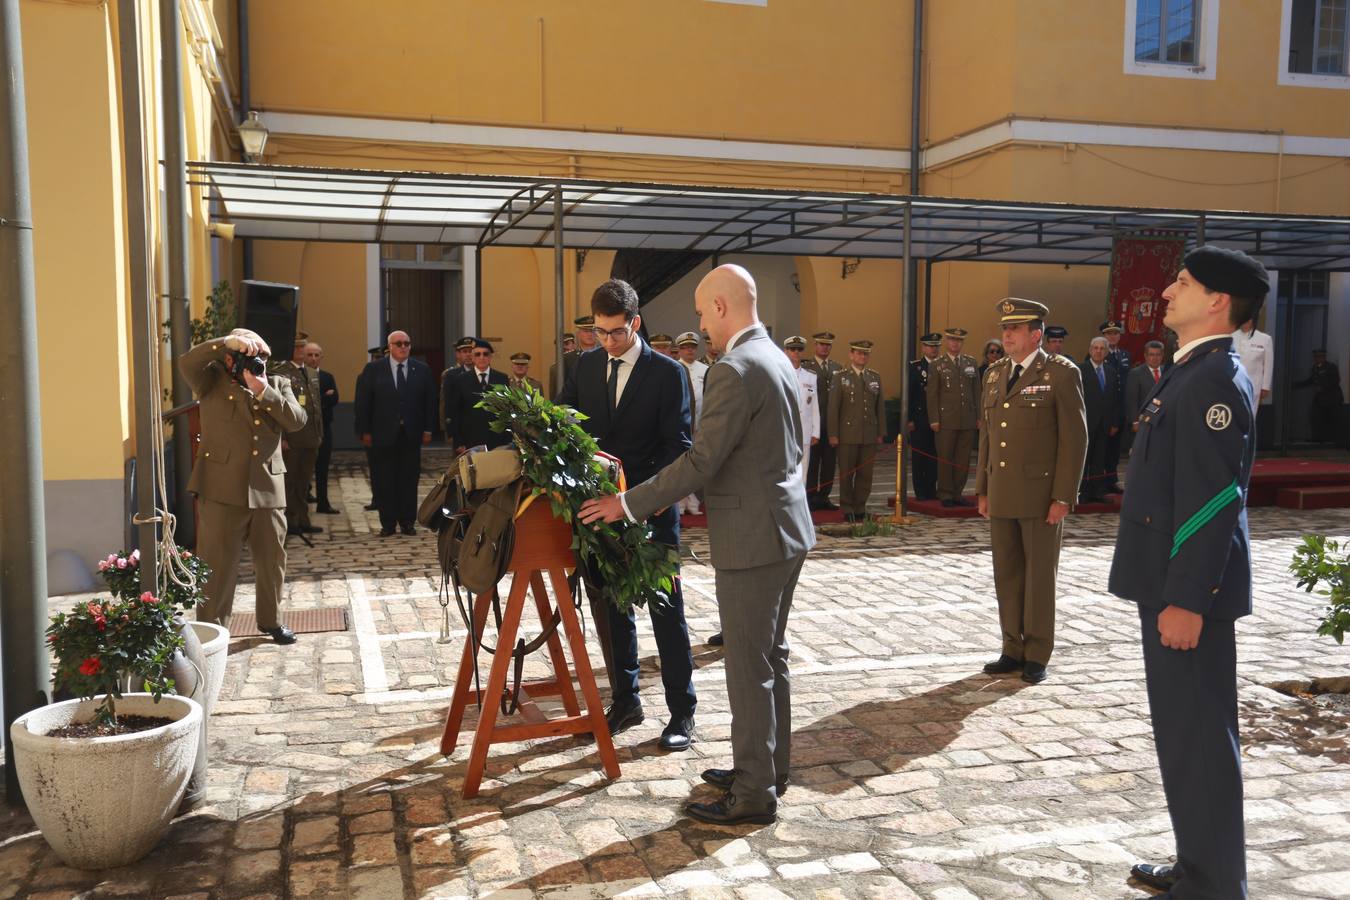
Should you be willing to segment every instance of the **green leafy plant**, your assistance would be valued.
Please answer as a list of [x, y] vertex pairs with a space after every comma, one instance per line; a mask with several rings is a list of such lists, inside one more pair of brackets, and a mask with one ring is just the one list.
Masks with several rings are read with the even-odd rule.
[[523, 473], [531, 483], [532, 496], [547, 495], [555, 517], [573, 524], [573, 548], [602, 585], [607, 600], [623, 611], [631, 605], [667, 603], [678, 569], [678, 548], [652, 540], [650, 527], [643, 523], [621, 522], [582, 527], [574, 519], [583, 501], [613, 493], [618, 490], [595, 455], [599, 452], [596, 442], [579, 423], [586, 417], [572, 408], [552, 403], [531, 386], [513, 387], [498, 385], [487, 390], [478, 404], [494, 418], [490, 426], [496, 433], [509, 432], [521, 456]]
[[[199, 557], [181, 547], [177, 547], [179, 559], [175, 566], [178, 571], [191, 573], [193, 584], [189, 586], [171, 578], [161, 593], [164, 601], [177, 609], [188, 611], [198, 605], [202, 598], [202, 590], [211, 572], [210, 567]], [[140, 551], [111, 553], [104, 559], [100, 560], [97, 567], [110, 591], [120, 600], [130, 600], [138, 597], [144, 592], [141, 584]]]
[[1328, 603], [1317, 631], [1319, 635], [1334, 637], [1338, 644], [1343, 643], [1346, 631], [1350, 629], [1350, 551], [1343, 554], [1340, 542], [1320, 534], [1304, 535], [1302, 544], [1295, 550], [1289, 570], [1298, 577], [1298, 586], [1328, 599]]
[[895, 527], [891, 522], [873, 517], [869, 517], [851, 527], [849, 536], [856, 537], [892, 536], [895, 532]]
[[185, 641], [179, 632], [175, 607], [147, 591], [132, 599], [91, 600], [80, 604], [71, 612], [54, 615], [46, 632], [51, 651], [57, 658], [55, 682], [84, 700], [103, 695], [94, 720], [100, 724], [116, 724], [116, 700], [121, 698], [123, 683], [137, 682], [157, 700], [164, 694], [174, 690], [174, 681], [166, 675], [167, 666]]
[[229, 281], [223, 279], [214, 286], [202, 318], [193, 318], [190, 323], [191, 333], [191, 344], [195, 346], [217, 336], [225, 335], [237, 326], [236, 308]]

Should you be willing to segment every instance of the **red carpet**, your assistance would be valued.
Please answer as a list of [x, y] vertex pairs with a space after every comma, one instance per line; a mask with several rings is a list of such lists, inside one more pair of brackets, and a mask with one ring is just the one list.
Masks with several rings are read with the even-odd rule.
[[1281, 490], [1294, 488], [1342, 485], [1350, 485], [1350, 464], [1316, 460], [1285, 457], [1258, 459], [1254, 465], [1249, 489], [1248, 506], [1275, 506]]
[[[967, 518], [979, 516], [974, 494], [964, 496], [972, 505], [968, 507], [943, 507], [940, 500], [917, 500], [911, 497], [907, 503], [907, 510], [911, 513], [917, 513], [940, 518]], [[1082, 504], [1075, 507], [1074, 513], [1118, 513], [1120, 506], [1121, 495], [1109, 494], [1105, 503]], [[888, 505], [894, 507], [893, 498], [888, 498]]]
[[[836, 510], [828, 511], [815, 511], [811, 513], [814, 525], [843, 523], [844, 519], [843, 512]], [[701, 513], [697, 515], [682, 514], [680, 522], [682, 528], [707, 528], [707, 522], [706, 513]]]

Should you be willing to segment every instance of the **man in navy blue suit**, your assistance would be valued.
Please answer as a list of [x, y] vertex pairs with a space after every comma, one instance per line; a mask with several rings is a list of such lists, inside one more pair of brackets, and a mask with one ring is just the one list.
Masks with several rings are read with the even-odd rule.
[[1106, 337], [1096, 337], [1091, 341], [1088, 358], [1080, 365], [1088, 429], [1088, 446], [1085, 469], [1080, 494], [1081, 502], [1104, 502], [1107, 490], [1114, 481], [1109, 476], [1113, 466], [1109, 458], [1112, 439], [1118, 435], [1123, 424], [1121, 404], [1120, 371], [1108, 360], [1109, 346]]
[[1269, 289], [1269, 275], [1260, 263], [1240, 252], [1205, 245], [1187, 256], [1175, 282], [1165, 291], [1165, 324], [1178, 335], [1176, 362], [1153, 387], [1144, 404], [1130, 460], [1108, 590], [1139, 606], [1147, 691], [1160, 770], [1176, 844], [1176, 865], [1137, 864], [1131, 875], [1177, 900], [1236, 900], [1247, 896], [1242, 786], [1237, 708], [1235, 620], [1252, 612], [1251, 554], [1246, 512], [1247, 490], [1255, 454], [1256, 391], [1233, 348], [1232, 330], [1257, 314]]
[[388, 358], [369, 362], [358, 380], [355, 404], [356, 429], [364, 445], [372, 450], [372, 488], [378, 504], [382, 538], [393, 535], [397, 525], [407, 535], [414, 534], [421, 446], [430, 442], [436, 409], [436, 391], [432, 373], [423, 362], [410, 358], [412, 343], [407, 332], [395, 331], [388, 336]]
[[507, 432], [493, 432], [490, 427], [491, 417], [487, 411], [476, 406], [490, 386], [509, 384], [507, 374], [491, 367], [494, 349], [490, 342], [475, 337], [471, 356], [472, 365], [469, 370], [450, 374], [445, 383], [446, 396], [442, 405], [445, 411], [447, 435], [459, 451], [482, 445], [492, 448], [508, 445], [512, 440]]
[[[602, 450], [621, 459], [629, 485], [645, 481], [690, 448], [690, 403], [685, 372], [679, 362], [653, 350], [640, 337], [639, 297], [628, 283], [614, 278], [597, 287], [591, 301], [596, 336], [603, 351], [583, 354], [556, 401], [574, 407], [589, 417], [583, 424]], [[650, 609], [670, 719], [659, 742], [664, 750], [685, 750], [691, 742], [697, 698], [692, 682], [693, 664], [678, 577], [666, 607]], [[644, 715], [639, 693], [639, 659], [634, 613], [619, 613], [612, 605], [608, 611], [612, 660], [613, 702], [606, 715], [612, 735], [642, 723]], [[655, 540], [678, 547], [679, 541], [678, 509], [673, 505], [648, 518]]]

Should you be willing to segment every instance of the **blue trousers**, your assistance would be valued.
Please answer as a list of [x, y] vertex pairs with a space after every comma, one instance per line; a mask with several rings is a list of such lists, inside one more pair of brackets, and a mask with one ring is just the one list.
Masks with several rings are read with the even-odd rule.
[[1145, 672], [1155, 740], [1164, 789], [1174, 833], [1181, 880], [1168, 895], [1179, 900], [1227, 900], [1247, 897], [1243, 804], [1237, 713], [1235, 622], [1205, 618], [1198, 646], [1186, 652], [1163, 647], [1157, 627], [1159, 610], [1140, 605]]

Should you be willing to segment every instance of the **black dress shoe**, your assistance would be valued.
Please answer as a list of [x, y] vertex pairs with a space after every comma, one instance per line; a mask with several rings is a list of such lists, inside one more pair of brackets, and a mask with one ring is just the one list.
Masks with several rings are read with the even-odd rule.
[[314, 534], [321, 533], [325, 530], [321, 527], [312, 525], [305, 525], [299, 527], [299, 532], [305, 534]]
[[401, 526], [401, 530], [404, 535], [412, 535], [416, 534], [417, 530], [415, 525], [409, 524]]
[[971, 501], [962, 497], [953, 500], [954, 505], [961, 507], [971, 507], [976, 505]]
[[686, 750], [692, 742], [692, 734], [694, 726], [694, 720], [692, 716], [680, 716], [672, 719], [663, 731], [659, 743], [661, 749], [674, 752]]
[[293, 631], [283, 625], [276, 626], [278, 627], [267, 629], [260, 629], [263, 633], [271, 637], [274, 643], [281, 645], [288, 645], [296, 643], [297, 639]]
[[[732, 788], [737, 773], [736, 769], [722, 769], [712, 768], [702, 772], [701, 777], [704, 782], [714, 786], [728, 791]], [[789, 781], [789, 775], [784, 775], [777, 780], [775, 787], [777, 797], [781, 799], [787, 789]]]
[[393, 526], [388, 526], [380, 528], [379, 535], [382, 538], [386, 538], [395, 534], [396, 530]]
[[378, 506], [373, 502], [364, 506], [363, 509], [367, 511], [373, 511], [377, 510]]
[[316, 507], [316, 512], [320, 514], [339, 514], [339, 510], [327, 504]]
[[941, 502], [941, 506], [945, 508], [952, 508], [958, 505], [956, 503], [953, 499], [942, 499]]
[[996, 660], [983, 666], [983, 673], [993, 675], [1006, 674], [1023, 668], [1023, 661], [1014, 658], [1006, 654], [1003, 654]]
[[308, 493], [306, 497], [306, 503], [316, 503], [317, 499], [313, 493]]
[[1150, 887], [1169, 892], [1180, 880], [1180, 875], [1177, 871], [1177, 867], [1172, 865], [1163, 865], [1144, 863], [1139, 863], [1131, 867], [1130, 873], [1132, 878]]
[[1038, 684], [1044, 681], [1047, 676], [1047, 668], [1045, 664], [1030, 661], [1026, 661], [1021, 677], [1023, 681], [1032, 684]]
[[776, 822], [776, 803], [759, 806], [752, 806], [739, 802], [729, 790], [720, 800], [710, 803], [691, 803], [687, 805], [686, 812], [691, 818], [712, 824], [727, 825], [752, 824], [767, 825]]
[[833, 511], [839, 509], [839, 507], [831, 502], [827, 499], [823, 499], [819, 501], [819, 509], [827, 511]]
[[617, 735], [643, 722], [645, 717], [641, 703], [628, 702], [621, 705], [617, 704], [613, 705], [606, 712], [606, 719], [611, 736]]

